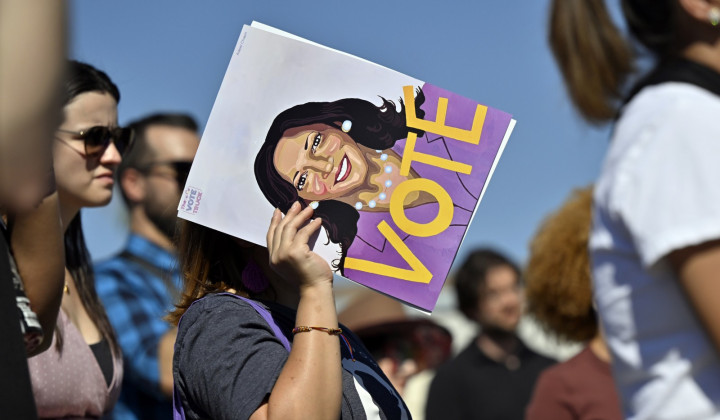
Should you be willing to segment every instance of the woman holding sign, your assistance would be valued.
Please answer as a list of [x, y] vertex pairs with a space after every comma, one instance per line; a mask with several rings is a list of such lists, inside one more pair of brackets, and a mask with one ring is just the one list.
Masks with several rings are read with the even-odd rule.
[[338, 324], [332, 287], [333, 276], [329, 264], [309, 248], [308, 239], [322, 226], [320, 217], [310, 221], [314, 209], [294, 204], [284, 217], [278, 209], [274, 212], [267, 235], [267, 249], [240, 240], [192, 222], [184, 222], [179, 243], [185, 286], [183, 298], [169, 319], [179, 325], [173, 364], [176, 419], [348, 419], [357, 418], [380, 419], [409, 419], [410, 415], [400, 396], [358, 339], [343, 326]]

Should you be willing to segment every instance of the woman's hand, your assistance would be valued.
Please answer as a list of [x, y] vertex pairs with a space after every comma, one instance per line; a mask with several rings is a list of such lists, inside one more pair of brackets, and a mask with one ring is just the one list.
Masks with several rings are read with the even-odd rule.
[[[258, 408], [251, 417], [252, 420], [301, 419], [335, 420], [340, 417], [342, 396], [342, 369], [339, 338], [319, 331], [312, 331], [295, 335], [290, 353], [267, 401]], [[299, 282], [300, 293], [296, 316], [296, 326], [317, 326], [337, 329], [338, 324], [332, 285], [332, 273], [328, 263], [308, 246], [311, 235], [317, 231], [321, 225], [320, 219], [316, 219], [303, 226], [312, 216], [312, 208], [308, 207], [300, 212], [300, 204], [295, 203], [283, 218], [279, 210], [275, 209], [267, 236], [271, 267], [281, 276], [289, 280]]]
[[312, 251], [308, 245], [311, 235], [320, 228], [322, 222], [319, 218], [312, 220], [303, 227], [301, 226], [310, 219], [314, 209], [308, 206], [300, 212], [300, 204], [295, 202], [284, 217], [278, 209], [274, 210], [267, 236], [267, 245], [270, 257], [270, 266], [280, 275], [289, 280], [297, 279], [301, 289], [325, 283], [332, 283], [332, 272], [328, 263], [320, 256]]

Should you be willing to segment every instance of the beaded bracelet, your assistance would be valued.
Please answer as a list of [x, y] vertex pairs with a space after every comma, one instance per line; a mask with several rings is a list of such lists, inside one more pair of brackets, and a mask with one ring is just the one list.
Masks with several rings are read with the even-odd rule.
[[292, 329], [292, 333], [295, 334], [315, 330], [324, 332], [330, 335], [342, 335], [342, 329], [338, 328], [315, 327], [309, 326], [298, 326]]

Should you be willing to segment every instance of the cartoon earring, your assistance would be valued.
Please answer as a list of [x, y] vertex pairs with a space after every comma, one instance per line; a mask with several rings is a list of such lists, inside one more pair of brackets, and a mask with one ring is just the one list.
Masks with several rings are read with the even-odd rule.
[[352, 126], [352, 122], [349, 120], [345, 120], [342, 124], [341, 128], [343, 132], [347, 133], [351, 130]]
[[712, 7], [709, 12], [709, 20], [713, 27], [714, 26], [718, 26], [719, 23], [720, 25], [720, 8], [716, 7]]

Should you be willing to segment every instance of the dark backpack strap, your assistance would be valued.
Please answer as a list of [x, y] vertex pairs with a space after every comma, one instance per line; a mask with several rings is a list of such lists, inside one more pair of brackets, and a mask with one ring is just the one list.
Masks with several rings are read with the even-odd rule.
[[0, 410], [3, 418], [38, 419], [32, 391], [30, 374], [28, 369], [26, 351], [20, 327], [19, 313], [10, 265], [9, 256], [9, 242], [6, 242], [5, 227], [0, 216], [0, 320], [0, 337], [2, 341], [0, 345], [0, 360], [2, 360], [2, 373], [0, 377]]
[[[274, 320], [271, 313], [256, 301], [233, 294], [225, 292], [226, 293], [217, 293], [220, 295], [228, 295], [242, 300], [249, 304], [263, 318], [270, 327], [277, 339], [281, 342], [289, 353], [291, 346], [286, 336], [282, 332], [277, 324]], [[173, 420], [185, 420], [185, 416], [181, 398], [176, 387], [174, 387], [173, 394]], [[205, 298], [205, 296], [195, 301], [194, 303]], [[181, 316], [181, 318], [179, 322], [183, 321]]]
[[667, 82], [679, 82], [691, 84], [704, 89], [716, 95], [720, 96], [720, 74], [715, 70], [697, 62], [682, 58], [672, 59], [672, 60], [659, 63], [649, 74], [638, 81], [632, 89], [625, 102], [628, 102], [645, 87], [659, 84]]
[[182, 405], [182, 401], [177, 389], [174, 385], [173, 394], [173, 420], [184, 420], [186, 419], [183, 406]]

